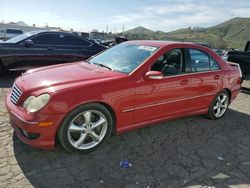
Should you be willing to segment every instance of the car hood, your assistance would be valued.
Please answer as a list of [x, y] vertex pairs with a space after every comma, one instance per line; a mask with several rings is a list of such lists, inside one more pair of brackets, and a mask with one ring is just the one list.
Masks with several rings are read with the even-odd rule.
[[90, 84], [96, 82], [108, 80], [121, 77], [128, 76], [124, 74], [106, 69], [106, 68], [101, 67], [84, 62], [78, 62], [76, 63], [72, 63], [50, 66], [36, 69], [32, 69], [28, 71], [18, 78], [15, 83], [22, 91], [35, 90], [50, 88], [64, 88], [70, 85], [77, 85]]

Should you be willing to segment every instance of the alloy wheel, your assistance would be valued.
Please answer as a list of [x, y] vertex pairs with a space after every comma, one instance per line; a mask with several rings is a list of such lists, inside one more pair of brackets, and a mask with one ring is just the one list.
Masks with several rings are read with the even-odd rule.
[[67, 135], [70, 144], [74, 147], [80, 150], [85, 150], [90, 149], [94, 147], [100, 143], [104, 138], [107, 132], [108, 125], [107, 120], [103, 113], [99, 111], [95, 110], [88, 110], [78, 114], [71, 122], [68, 128]]
[[226, 93], [222, 93], [218, 95], [216, 99], [213, 107], [213, 111], [216, 118], [220, 118], [226, 111], [229, 103], [229, 99], [227, 94]]

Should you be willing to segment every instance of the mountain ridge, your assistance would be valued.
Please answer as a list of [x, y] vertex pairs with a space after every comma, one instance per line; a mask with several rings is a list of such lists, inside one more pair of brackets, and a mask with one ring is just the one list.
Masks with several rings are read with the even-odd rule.
[[205, 28], [182, 28], [174, 31], [166, 32], [160, 31], [156, 31], [156, 32], [141, 26], [129, 30], [124, 32], [125, 36], [129, 39], [144, 39], [167, 40], [174, 40], [192, 42], [207, 43], [215, 47], [220, 48], [239, 48], [243, 49], [247, 41], [250, 40], [250, 18], [244, 18], [236, 17], [211, 27]]

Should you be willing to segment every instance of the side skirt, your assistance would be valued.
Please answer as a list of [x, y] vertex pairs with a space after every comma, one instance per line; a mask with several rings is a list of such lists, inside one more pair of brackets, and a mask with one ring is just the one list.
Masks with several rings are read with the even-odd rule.
[[199, 115], [203, 115], [207, 113], [208, 113], [208, 109], [202, 109], [194, 111], [187, 113], [185, 113], [185, 116], [183, 113], [170, 115], [171, 116], [164, 117], [154, 120], [144, 122], [133, 124], [118, 128], [117, 130], [117, 134], [120, 134], [129, 131], [134, 130], [140, 128], [146, 127], [151, 125], [159, 123], [164, 121], [176, 119], [190, 116]]

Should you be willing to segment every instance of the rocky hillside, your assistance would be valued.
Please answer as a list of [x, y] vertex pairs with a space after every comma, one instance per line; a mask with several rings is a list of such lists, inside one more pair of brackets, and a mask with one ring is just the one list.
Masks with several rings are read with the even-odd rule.
[[238, 48], [243, 49], [246, 43], [246, 41], [250, 40], [250, 18], [239, 18], [237, 17], [212, 27], [206, 28], [186, 28], [175, 31], [169, 32], [167, 33], [159, 31], [155, 32], [151, 30], [147, 29], [143, 27], [138, 27], [134, 29], [125, 32], [125, 35], [130, 39], [147, 39], [170, 40], [187, 41], [196, 42], [207, 43], [215, 47], [222, 48]]

